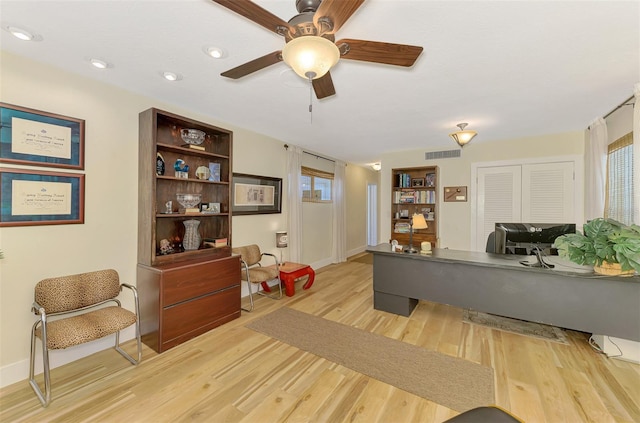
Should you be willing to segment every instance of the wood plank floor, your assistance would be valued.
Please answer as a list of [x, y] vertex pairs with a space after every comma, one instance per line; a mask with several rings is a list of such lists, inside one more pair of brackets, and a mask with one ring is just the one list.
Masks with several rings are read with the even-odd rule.
[[[423, 301], [409, 318], [372, 310], [372, 266], [356, 261], [320, 268], [311, 290], [302, 290], [302, 282], [296, 282], [296, 296], [276, 301], [262, 297], [257, 300], [255, 311], [160, 355], [145, 347], [141, 364], [135, 368], [113, 350], [104, 351], [52, 370], [53, 402], [44, 410], [25, 380], [0, 390], [0, 421], [5, 422], [259, 422], [441, 422], [456, 415], [455, 411], [390, 386], [247, 329], [245, 325], [253, 319], [285, 306], [494, 368], [496, 389], [495, 403], [528, 422], [640, 422], [640, 365], [608, 358], [595, 352], [588, 344], [586, 334], [567, 331], [568, 345], [508, 333], [462, 322], [462, 309]], [[135, 346], [129, 341], [125, 348], [132, 352]]]

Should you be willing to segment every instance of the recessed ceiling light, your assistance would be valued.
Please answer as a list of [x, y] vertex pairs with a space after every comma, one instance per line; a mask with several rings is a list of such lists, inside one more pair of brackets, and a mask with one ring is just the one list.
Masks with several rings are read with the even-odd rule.
[[172, 73], [174, 72], [170, 72], [166, 71], [168, 72], [163, 72], [162, 75], [166, 80], [171, 81], [177, 81], [182, 79], [182, 77], [180, 74]]
[[205, 47], [204, 50], [206, 54], [215, 59], [219, 59], [224, 57], [226, 55], [225, 54], [224, 50], [218, 47]]
[[105, 69], [109, 67], [109, 64], [106, 62], [102, 60], [96, 59], [91, 59], [90, 62], [95, 68], [101, 69]]
[[13, 36], [21, 40], [26, 41], [31, 41], [35, 38], [33, 34], [28, 31], [24, 29], [12, 26], [8, 26], [7, 29]]

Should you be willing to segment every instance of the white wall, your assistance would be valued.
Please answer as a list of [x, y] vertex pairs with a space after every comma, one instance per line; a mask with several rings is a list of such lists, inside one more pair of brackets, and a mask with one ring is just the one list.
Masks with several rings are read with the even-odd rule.
[[[471, 167], [473, 163], [502, 161], [525, 158], [553, 157], [584, 154], [584, 130], [562, 134], [552, 134], [544, 136], [468, 144], [462, 151], [461, 157], [428, 161], [424, 159], [426, 150], [408, 151], [388, 153], [382, 157], [380, 204], [381, 211], [380, 216], [379, 236], [380, 242], [387, 242], [391, 237], [391, 227], [390, 223], [391, 213], [390, 203], [391, 193], [391, 169], [401, 167], [413, 167], [435, 165], [439, 167], [438, 195], [440, 203], [438, 224], [439, 238], [439, 247], [463, 250], [473, 250], [471, 228], [471, 202], [442, 202], [444, 186], [468, 186], [468, 199], [476, 182], [471, 180]], [[452, 149], [458, 148], [452, 141]]]
[[[287, 203], [286, 154], [282, 142], [217, 120], [198, 112], [173, 106], [4, 52], [0, 50], [0, 101], [86, 120], [85, 154], [86, 193], [85, 200], [85, 223], [81, 225], [62, 225], [0, 228], [0, 248], [6, 257], [0, 261], [0, 387], [27, 378], [30, 327], [36, 319], [30, 311], [35, 283], [44, 278], [108, 268], [117, 269], [122, 281], [135, 284], [137, 257], [137, 212], [138, 114], [150, 107], [154, 107], [222, 127], [234, 131], [233, 172], [283, 178], [283, 208], [281, 214], [234, 216], [232, 224], [233, 246], [256, 243], [265, 251], [280, 255], [275, 245], [275, 231], [286, 230]], [[110, 339], [51, 353], [52, 368], [110, 346]], [[316, 243], [310, 242], [302, 253], [322, 263], [330, 256], [323, 250], [318, 254], [314, 251]], [[348, 239], [349, 246], [367, 243], [365, 237], [359, 240]], [[132, 310], [132, 300], [123, 294], [123, 305]], [[122, 339], [128, 339], [134, 335], [129, 330]], [[248, 294], [243, 286], [243, 295]]]

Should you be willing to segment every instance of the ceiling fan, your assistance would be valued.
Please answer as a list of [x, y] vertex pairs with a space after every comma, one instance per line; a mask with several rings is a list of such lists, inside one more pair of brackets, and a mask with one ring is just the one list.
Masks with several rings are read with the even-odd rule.
[[[321, 99], [335, 94], [335, 90], [329, 70], [340, 58], [408, 67], [412, 66], [422, 51], [423, 47], [365, 40], [347, 39], [335, 40], [335, 34], [362, 4], [365, 0], [296, 0], [296, 7], [299, 14], [286, 22], [249, 0], [213, 0], [213, 1], [285, 38], [286, 43], [283, 49], [265, 55], [224, 72], [220, 75], [228, 78], [237, 79], [282, 61], [290, 65], [297, 74], [306, 79], [311, 80], [317, 98]], [[323, 55], [318, 61], [310, 61], [310, 52], [323, 51]]]

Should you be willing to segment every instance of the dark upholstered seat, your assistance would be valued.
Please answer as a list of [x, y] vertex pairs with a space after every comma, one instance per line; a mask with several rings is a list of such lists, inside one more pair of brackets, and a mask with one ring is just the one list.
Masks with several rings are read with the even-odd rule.
[[522, 421], [500, 407], [494, 406], [486, 406], [484, 407], [478, 407], [462, 413], [446, 421], [445, 423], [523, 423]]

